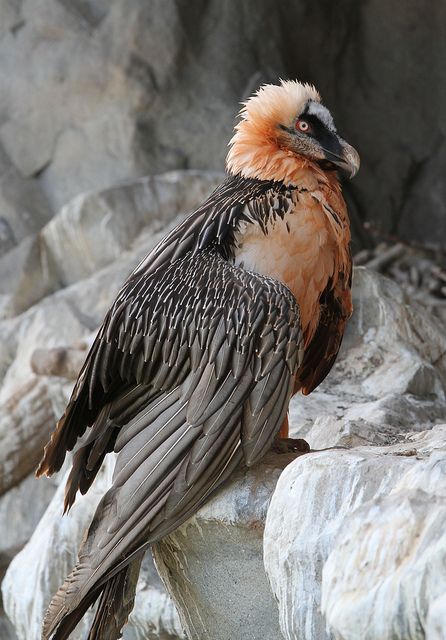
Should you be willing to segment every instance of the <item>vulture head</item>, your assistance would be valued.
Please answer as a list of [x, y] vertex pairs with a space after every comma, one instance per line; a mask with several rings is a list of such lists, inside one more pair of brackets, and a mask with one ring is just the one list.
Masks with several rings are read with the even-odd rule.
[[279, 181], [292, 184], [298, 171], [311, 165], [325, 172], [339, 170], [352, 177], [358, 172], [360, 162], [358, 152], [338, 134], [332, 116], [327, 108], [321, 104], [320, 95], [313, 86], [295, 81], [281, 81], [280, 85], [264, 85], [245, 103], [240, 113], [240, 120], [236, 126], [234, 135], [230, 142], [230, 149], [227, 159], [227, 167], [230, 173], [250, 178]]

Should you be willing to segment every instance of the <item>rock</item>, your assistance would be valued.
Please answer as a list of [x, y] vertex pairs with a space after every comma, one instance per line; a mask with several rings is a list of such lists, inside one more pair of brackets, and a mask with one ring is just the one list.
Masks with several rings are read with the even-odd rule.
[[43, 448], [53, 430], [57, 418], [54, 414], [52, 404], [49, 397], [48, 386], [44, 380], [35, 378], [25, 385], [0, 406], [0, 496], [15, 486], [30, 473], [35, 470], [43, 452]]
[[[354, 511], [345, 523], [323, 569], [322, 604], [329, 625], [339, 638], [375, 640], [387, 637], [404, 640], [423, 638], [430, 605], [444, 593], [446, 580], [445, 570], [446, 544], [444, 533], [446, 523], [445, 440], [446, 430], [442, 429], [443, 449], [433, 452], [429, 461], [406, 472], [389, 494], [373, 501]], [[443, 637], [446, 630], [443, 625]]]
[[294, 437], [304, 437], [314, 449], [336, 446], [356, 446], [367, 443], [386, 444], [399, 441], [405, 432], [423, 430], [446, 418], [446, 337], [443, 328], [436, 319], [428, 316], [420, 306], [413, 305], [396, 283], [362, 267], [355, 269], [353, 291], [354, 313], [348, 324], [346, 333], [337, 362], [329, 376], [309, 397], [295, 396], [291, 404], [291, 432]]
[[24, 178], [13, 164], [0, 143], [0, 257], [25, 238], [37, 232], [51, 218], [52, 210], [40, 186], [36, 180]]
[[5, 615], [2, 608], [0, 610], [0, 637], [4, 640], [17, 640], [17, 636], [15, 633], [14, 629], [9, 620]]
[[[28, 640], [39, 637], [43, 616], [50, 599], [75, 563], [77, 552], [84, 530], [90, 522], [99, 500], [110, 485], [114, 464], [114, 457], [109, 455], [87, 495], [80, 497], [66, 516], [62, 517], [62, 511], [65, 476], [41, 520], [28, 543], [10, 564], [2, 585], [3, 600], [6, 613], [13, 624], [19, 640]], [[181, 627], [174, 607], [154, 573], [149, 556], [145, 559], [138, 587], [136, 605], [125, 631], [124, 640], [172, 640], [182, 637]], [[69, 638], [73, 640], [84, 638], [94, 613], [90, 611]]]
[[249, 640], [260, 640], [280, 637], [277, 608], [263, 570], [262, 543], [265, 517], [271, 495], [281, 471], [292, 458], [288, 455], [268, 454], [264, 461], [248, 472], [240, 472], [186, 523], [154, 547], [155, 562], [162, 578], [178, 609], [189, 639], [211, 638], [215, 640], [225, 640], [229, 638]]
[[[151, 564], [154, 570], [152, 555], [148, 552], [144, 559], [140, 578], [137, 586], [134, 609], [129, 617], [129, 621], [123, 631], [123, 640], [172, 640], [185, 638], [177, 611], [170, 597], [163, 587], [162, 583], [158, 584], [157, 577], [153, 578], [153, 572], [146, 569], [146, 564]], [[154, 581], [157, 586], [152, 586]]]
[[7, 567], [12, 558], [17, 554], [30, 538], [53, 496], [60, 481], [60, 477], [46, 478], [41, 482], [37, 482], [33, 472], [19, 484], [0, 497], [0, 521], [7, 524], [2, 528], [2, 535], [0, 541], [0, 567]]
[[281, 627], [284, 638], [306, 637], [321, 640], [335, 637], [340, 640], [423, 639], [430, 604], [444, 592], [446, 493], [445, 471], [446, 425], [438, 425], [430, 431], [411, 435], [401, 444], [384, 447], [360, 447], [350, 450], [332, 450], [302, 456], [287, 467], [279, 479], [267, 516], [264, 541], [265, 567], [279, 605]]
[[[3, 523], [0, 540], [0, 581], [3, 580], [4, 574], [11, 560], [25, 544], [29, 539], [57, 488], [58, 478], [46, 479], [38, 484], [33, 473], [19, 484], [0, 497], [0, 522]], [[0, 596], [0, 639], [5, 640], [17, 640], [14, 628], [7, 617], [3, 610], [2, 601]]]
[[443, 640], [446, 628], [446, 594], [444, 594], [438, 598], [430, 605], [426, 625], [426, 636], [427, 640]]
[[155, 233], [162, 229], [180, 214], [190, 213], [220, 183], [223, 177], [220, 173], [191, 172], [173, 172], [151, 177], [147, 177], [99, 192], [80, 195], [67, 205], [62, 210], [42, 231], [42, 240], [46, 246], [60, 280], [64, 285], [71, 284], [92, 274], [120, 257], [123, 251], [128, 250], [144, 229], [145, 233]]
[[[67, 346], [89, 337], [93, 329], [98, 326], [122, 283], [128, 274], [162, 236], [164, 232], [140, 234], [138, 248], [124, 255], [111, 266], [88, 279], [84, 280], [51, 295], [18, 317], [0, 321], [0, 405], [2, 409], [0, 424], [0, 438], [2, 442], [0, 472], [0, 494], [16, 484], [34, 469], [41, 457], [44, 445], [66, 405], [73, 381], [86, 355], [86, 350], [72, 349]], [[47, 378], [56, 374], [72, 380], [68, 385], [61, 377]], [[68, 357], [59, 360], [53, 356], [67, 353]], [[46, 376], [38, 380], [35, 372]]]
[[[268, 502], [279, 475], [290, 456], [270, 454], [268, 459], [249, 473], [241, 472], [183, 527], [157, 545], [154, 550], [157, 566], [181, 613], [182, 625], [172, 602], [166, 594], [151, 566], [150, 555], [146, 554], [137, 590], [135, 605], [124, 634], [124, 640], [170, 640], [183, 637], [182, 623], [192, 638], [243, 638], [247, 640], [260, 640], [279, 637], [277, 609], [263, 571], [262, 536]], [[37, 637], [45, 608], [51, 596], [72, 567], [84, 528], [88, 525], [98, 502], [110, 483], [114, 460], [110, 455], [87, 496], [79, 497], [68, 516], [61, 517], [64, 479], [26, 547], [11, 562], [2, 585], [4, 606], [20, 640]], [[73, 640], [82, 638], [91, 621], [90, 613], [73, 635]]]
[[12, 3], [8, 2], [1, 5], [0, 12], [0, 34], [2, 37], [10, 31], [17, 27], [20, 20], [20, 9], [18, 3]]
[[[410, 307], [398, 286], [376, 274], [360, 268], [355, 273], [355, 314], [350, 323], [339, 362], [319, 392], [294, 402], [293, 417], [295, 435], [305, 435], [314, 448], [341, 444], [355, 447], [368, 443], [384, 445], [405, 440], [411, 432], [432, 427], [444, 409], [444, 343], [440, 327], [415, 307]], [[272, 466], [264, 465], [238, 477], [185, 525], [157, 546], [155, 554], [164, 580], [181, 613], [183, 625], [192, 638], [209, 634], [215, 640], [224, 632], [237, 639], [248, 611], [252, 611], [251, 638], [280, 637], [276, 607], [262, 570], [262, 533], [267, 503], [286, 458]], [[381, 448], [360, 448], [304, 456], [289, 468], [300, 465], [292, 495], [286, 494], [287, 504], [305, 504], [307, 509], [291, 510], [275, 496], [271, 507], [272, 521], [287, 517], [293, 519], [267, 536], [266, 564], [280, 605], [282, 630], [290, 637], [301, 632], [304, 618], [314, 640], [323, 639], [326, 621], [320, 613], [322, 569], [344, 515], [369, 500], [384, 498], [414, 459], [399, 454], [424, 446], [413, 444], [414, 432], [407, 444]], [[91, 329], [97, 325], [128, 271], [145, 255], [147, 244], [157, 241], [150, 233], [141, 235], [136, 246], [117, 261], [93, 275], [53, 294], [17, 319], [2, 322], [18, 341], [15, 359], [8, 371], [1, 391], [8, 399], [12, 391], [35, 375], [48, 387], [54, 415], [62, 413], [69, 388], [60, 377], [50, 379], [47, 374], [57, 374], [72, 380], [92, 336]], [[49, 540], [37, 537], [11, 564], [11, 581], [5, 581], [7, 611], [17, 626], [20, 639], [27, 625], [36, 630], [46, 602], [57, 585], [48, 581], [35, 609], [26, 598], [22, 606], [17, 604], [22, 566], [28, 566], [35, 545], [49, 549], [54, 545], [66, 546], [66, 539], [59, 540], [60, 513], [53, 505], [39, 531], [48, 529], [48, 517], [55, 534]], [[126, 632], [131, 637], [181, 636], [181, 626], [164, 591], [143, 573], [138, 588], [137, 602]], [[60, 566], [50, 565], [54, 583], [60, 582], [74, 560], [78, 540], [107, 482], [94, 484], [96, 493], [78, 500], [80, 510], [83, 500], [90, 501], [84, 511], [71, 511], [77, 534], [67, 533], [75, 541]], [[301, 594], [306, 606], [289, 610], [284, 603], [289, 591]], [[27, 580], [37, 581], [42, 565]], [[54, 562], [48, 549], [42, 562]], [[296, 536], [296, 528], [302, 526], [304, 534]], [[250, 588], [255, 575], [255, 596]], [[309, 548], [311, 559], [302, 552]], [[285, 470], [283, 483], [291, 471]], [[37, 343], [45, 346], [36, 352]]]
[[85, 348], [80, 348], [60, 347], [49, 349], [38, 349], [34, 351], [31, 357], [31, 367], [34, 373], [38, 375], [48, 375], [62, 377], [70, 380], [75, 381], [86, 358], [87, 352], [87, 342], [85, 342]]
[[[66, 296], [46, 298], [42, 304], [37, 305], [21, 316], [3, 323], [4, 332], [9, 338], [9, 343], [4, 348], [9, 350], [10, 361], [3, 377], [2, 385], [0, 389], [0, 402], [5, 401], [11, 396], [16, 394], [19, 389], [35, 377], [31, 368], [31, 357], [37, 346], [49, 348], [72, 343], [78, 341], [91, 332], [81, 312], [72, 307]], [[0, 322], [0, 334], [2, 327]], [[94, 310], [93, 304], [90, 309]]]
[[[126, 251], [133, 251], [134, 246], [144, 247], [142, 253], [148, 252], [165, 233], [170, 225], [194, 210], [222, 180], [225, 175], [215, 172], [201, 172], [185, 171], [138, 179], [103, 191], [84, 194], [76, 198], [65, 207], [38, 234], [27, 237], [16, 247], [0, 258], [0, 273], [4, 276], [0, 281], [0, 318], [7, 318], [20, 314], [45, 297], [59, 289], [95, 274], [105, 266], [119, 262]], [[129, 262], [133, 265], [132, 257], [127, 255]], [[117, 281], [116, 290], [122, 282]]]
[[[245, 69], [234, 57], [226, 74], [215, 74], [215, 68], [221, 68], [233, 43], [244, 42], [246, 31], [241, 25], [238, 7], [230, 5], [223, 14], [216, 4], [209, 14], [196, 8], [186, 10], [173, 2], [157, 2], [152, 6], [128, 0], [116, 5], [102, 2], [64, 2], [24, 0], [8, 20], [10, 27], [0, 42], [0, 55], [5, 62], [0, 73], [0, 86], [3, 94], [0, 139], [14, 163], [25, 176], [37, 175], [54, 208], [58, 208], [80, 192], [104, 188], [121, 180], [147, 173], [187, 167], [222, 169], [227, 143], [238, 103], [251, 76], [259, 71], [259, 63], [267, 67], [280, 58], [274, 45], [264, 47], [272, 30], [250, 6], [245, 15], [255, 22], [249, 30], [249, 38], [258, 32], [263, 36], [254, 53], [245, 45]], [[201, 23], [202, 34], [213, 31], [213, 43], [196, 59], [203, 72], [197, 75], [193, 52], [188, 50], [189, 34]]]
[[12, 317], [21, 313], [46, 296], [60, 288], [60, 283], [45, 246], [42, 242], [39, 234], [23, 239], [20, 244], [0, 258], [0, 272], [2, 276], [0, 283], [0, 318]]
[[[62, 518], [64, 479], [25, 548], [17, 555], [9, 566], [2, 584], [2, 589], [4, 608], [16, 631], [19, 640], [26, 640], [39, 637], [44, 613], [50, 599], [75, 563], [77, 551], [84, 529], [89, 522], [104, 490], [109, 485], [114, 461], [110, 458], [104, 466], [90, 492], [83, 499], [76, 502], [69, 514]], [[87, 627], [86, 620], [73, 638], [81, 638]]]
[[[0, 319], [0, 403], [6, 401], [35, 376], [30, 362], [36, 349], [41, 350], [34, 358], [34, 365], [40, 374], [64, 376], [73, 379], [84, 356], [71, 348], [61, 371], [62, 362], [48, 361], [55, 356], [54, 348], [60, 354], [79, 340], [85, 339], [97, 328], [123, 282], [132, 270], [164, 235], [205, 198], [221, 178], [219, 174], [205, 173], [201, 179], [197, 172], [176, 172], [111, 189], [102, 194], [92, 194], [84, 199], [83, 219], [86, 226], [78, 230], [68, 214], [63, 212], [52, 220], [36, 238], [24, 241], [16, 250], [17, 254], [12, 264], [13, 277], [8, 277], [6, 258], [4, 265], [0, 257], [0, 268], [4, 266], [5, 278], [9, 284], [0, 285], [13, 290], [14, 303], [9, 310], [27, 306], [53, 288], [62, 286], [63, 276], [72, 281], [87, 275], [77, 282], [45, 297], [17, 317]], [[107, 211], [111, 236], [115, 239], [113, 249], [119, 256], [112, 260], [112, 252], [101, 258], [94, 255], [94, 246], [99, 232], [100, 220], [95, 211], [95, 205]], [[51, 397], [62, 412], [66, 399], [60, 395], [60, 382], [49, 386], [56, 391]], [[132, 210], [134, 223], [126, 228], [120, 213]], [[90, 262], [86, 259], [87, 251], [76, 253], [76, 246], [91, 247]], [[102, 262], [112, 261], [111, 264], [101, 269]], [[59, 250], [52, 249], [60, 242]], [[72, 271], [67, 268], [72, 263]]]
[[[282, 469], [291, 458], [273, 456], [252, 471], [241, 472], [186, 524], [158, 545], [155, 551], [161, 574], [180, 612], [182, 623], [147, 555], [138, 585], [136, 603], [123, 637], [127, 640], [170, 640], [183, 637], [183, 624], [191, 638], [285, 638], [305, 637], [316, 640], [334, 636], [354, 640], [356, 631], [376, 640], [391, 630], [399, 638], [420, 638], [414, 612], [421, 611], [422, 627], [435, 639], [444, 636], [442, 605], [444, 578], [436, 572], [438, 587], [432, 585], [431, 572], [442, 564], [443, 480], [436, 475], [441, 471], [446, 428], [436, 425], [445, 418], [446, 344], [443, 328], [407, 297], [397, 285], [366, 269], [356, 269], [354, 284], [355, 308], [337, 364], [327, 380], [310, 397], [294, 399], [291, 413], [292, 435], [306, 438], [314, 449], [341, 445], [350, 449], [321, 452], [298, 458], [283, 474], [273, 498], [265, 535], [265, 561], [279, 609], [263, 572], [262, 536], [268, 503]], [[76, 199], [38, 233], [26, 239], [0, 262], [6, 282], [0, 283], [7, 315], [21, 311], [19, 316], [0, 319], [0, 494], [0, 519], [12, 519], [20, 532], [15, 542], [10, 527], [0, 549], [5, 565], [25, 542], [55, 489], [55, 484], [44, 486], [29, 475], [39, 460], [44, 442], [64, 408], [74, 380], [95, 332], [124, 279], [149, 250], [211, 190], [220, 177], [212, 173], [183, 172], [143, 179]], [[63, 488], [59, 488], [27, 546], [13, 559], [2, 586], [5, 606], [20, 640], [37, 638], [46, 603], [74, 562], [80, 537], [111, 477], [113, 460], [109, 459], [89, 493], [78, 500], [68, 518], [61, 518]], [[97, 1], [72, 3], [74, 23], [81, 19], [92, 29], [101, 29], [107, 19], [110, 4]], [[405, 564], [387, 539], [400, 533], [397, 523], [404, 523]], [[385, 602], [383, 621], [374, 614], [374, 594]], [[373, 557], [374, 540], [379, 540], [385, 565]], [[51, 278], [44, 282], [46, 258], [51, 262]], [[363, 615], [371, 620], [366, 630], [355, 619]], [[76, 632], [79, 640], [90, 622], [86, 619]], [[3, 631], [13, 634], [0, 616], [0, 638]], [[385, 573], [386, 565], [396, 569], [390, 581]], [[407, 622], [394, 612], [408, 609]], [[60, 19], [65, 21], [65, 3], [60, 2]], [[415, 547], [418, 532], [425, 547]], [[372, 555], [363, 568], [362, 553]], [[23, 514], [16, 511], [18, 503], [26, 505]], [[359, 586], [353, 595], [349, 590], [350, 583]], [[373, 582], [373, 595], [363, 585]], [[345, 617], [337, 602], [345, 602]], [[21, 7], [33, 12], [26, 0]]]
[[[79, 340], [91, 333], [91, 328], [85, 324], [85, 318], [79, 313], [73, 313], [73, 308], [63, 296], [50, 300], [46, 299], [43, 303], [34, 307], [20, 317], [0, 322], [0, 360], [1, 366], [0, 409], [0, 495], [14, 486], [35, 469], [42, 455], [43, 449], [66, 404], [70, 390], [62, 378], [37, 377], [31, 368], [31, 358], [37, 345], [45, 346], [49, 348]], [[91, 303], [90, 311], [94, 312], [94, 304]], [[96, 295], [96, 305], [101, 297]]]

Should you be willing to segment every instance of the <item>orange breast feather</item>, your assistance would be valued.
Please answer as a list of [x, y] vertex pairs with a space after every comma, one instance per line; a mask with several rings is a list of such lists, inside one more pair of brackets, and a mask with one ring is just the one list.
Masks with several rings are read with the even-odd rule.
[[[329, 282], [336, 288], [340, 273], [345, 274], [348, 268], [349, 258], [348, 244], [350, 239], [345, 206], [340, 206], [343, 201], [335, 191], [331, 196], [331, 190], [316, 190], [312, 192], [294, 192], [294, 207], [282, 218], [277, 218], [268, 224], [266, 235], [257, 224], [249, 224], [238, 239], [239, 247], [236, 253], [236, 264], [243, 264], [245, 268], [276, 278], [286, 284], [296, 298], [301, 310], [302, 327], [306, 345], [310, 342], [317, 327], [320, 309], [319, 299]], [[333, 205], [337, 207], [338, 211], [334, 210]]]

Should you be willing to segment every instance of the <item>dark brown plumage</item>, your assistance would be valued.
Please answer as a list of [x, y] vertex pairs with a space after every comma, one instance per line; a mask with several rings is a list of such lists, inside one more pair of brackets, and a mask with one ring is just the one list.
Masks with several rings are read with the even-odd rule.
[[[293, 388], [309, 392], [326, 376], [338, 352], [346, 320], [351, 311], [350, 292], [351, 266], [348, 248], [348, 220], [335, 173], [328, 174], [310, 161], [295, 155], [298, 180], [258, 179], [241, 175], [230, 176], [199, 209], [173, 231], [144, 260], [125, 283], [105, 319], [83, 367], [66, 410], [46, 448], [37, 474], [51, 474], [61, 468], [67, 451], [74, 450], [72, 469], [66, 487], [65, 510], [73, 504], [77, 491], [87, 492], [108, 451], [118, 452], [112, 487], [100, 502], [81, 549], [77, 565], [53, 599], [46, 614], [42, 638], [66, 639], [89, 606], [100, 596], [99, 606], [89, 638], [115, 640], [133, 605], [135, 579], [144, 550], [184, 522], [239, 465], [253, 465], [266, 453], [284, 422]], [[296, 262], [285, 256], [280, 243], [296, 249]], [[307, 257], [300, 263], [302, 237], [310, 249]], [[255, 248], [265, 245], [265, 256]]]

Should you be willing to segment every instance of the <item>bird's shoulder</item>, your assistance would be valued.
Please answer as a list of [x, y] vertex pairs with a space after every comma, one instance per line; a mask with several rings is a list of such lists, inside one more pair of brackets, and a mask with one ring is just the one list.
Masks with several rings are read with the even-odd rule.
[[184, 257], [189, 253], [195, 254], [211, 246], [216, 247], [223, 257], [231, 258], [234, 236], [239, 226], [245, 222], [257, 222], [261, 224], [271, 213], [288, 211], [292, 203], [293, 193], [297, 188], [278, 182], [228, 175], [226, 179], [214, 190], [204, 202], [164, 237], [136, 268], [131, 277], [142, 274], [146, 277], [158, 272], [176, 260]]

